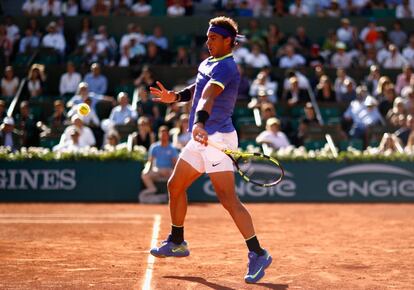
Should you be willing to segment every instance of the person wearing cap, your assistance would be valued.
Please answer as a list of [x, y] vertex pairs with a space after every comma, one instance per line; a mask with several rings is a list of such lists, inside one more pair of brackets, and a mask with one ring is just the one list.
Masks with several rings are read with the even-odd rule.
[[338, 41], [336, 45], [337, 52], [333, 54], [332, 58], [331, 59], [331, 63], [332, 67], [337, 68], [348, 68], [350, 67], [352, 62], [352, 58], [350, 54], [346, 52], [346, 47], [345, 43]]
[[96, 141], [94, 135], [92, 131], [89, 127], [85, 126], [81, 118], [81, 117], [76, 114], [74, 115], [73, 115], [71, 119], [72, 125], [68, 126], [64, 131], [61, 137], [59, 144], [61, 146], [68, 143], [71, 139], [71, 133], [73, 129], [77, 129], [79, 132], [79, 146], [84, 147], [90, 146], [90, 147], [95, 145]]
[[88, 147], [86, 146], [81, 146], [80, 141], [80, 130], [74, 127], [71, 127], [68, 131], [69, 139], [64, 142], [65, 143], [60, 143], [53, 147], [53, 151], [56, 152], [78, 152], [83, 148]]
[[55, 50], [58, 54], [63, 55], [65, 51], [66, 45], [66, 41], [63, 35], [57, 31], [57, 26], [56, 22], [52, 21], [52, 23], [51, 21], [47, 27], [47, 29], [48, 33], [43, 37], [42, 42], [42, 46], [47, 48], [51, 48]]
[[1, 123], [0, 128], [0, 146], [2, 146], [9, 147], [13, 152], [20, 149], [21, 145], [20, 140], [21, 135], [14, 127], [15, 123], [13, 118], [8, 116], [3, 119], [2, 125]]
[[281, 126], [280, 120], [274, 117], [270, 118], [266, 121], [266, 127], [265, 131], [261, 132], [256, 138], [256, 142], [259, 144], [263, 144], [264, 143], [276, 150], [283, 148], [284, 148], [290, 145], [290, 143], [286, 135], [281, 131], [280, 130], [280, 124]]
[[348, 18], [344, 18], [342, 19], [341, 20], [341, 26], [337, 29], [336, 33], [338, 40], [344, 43], [348, 46], [351, 47], [352, 43], [357, 40], [356, 29], [350, 25], [350, 22]]
[[189, 130], [193, 137], [182, 150], [168, 183], [170, 213], [172, 226], [171, 233], [163, 244], [150, 250], [150, 254], [156, 257], [185, 257], [190, 255], [187, 244], [184, 240], [184, 225], [187, 208], [187, 188], [202, 175], [207, 172], [214, 187], [219, 200], [231, 216], [244, 239], [248, 250], [248, 268], [243, 280], [247, 283], [257, 283], [265, 274], [265, 269], [272, 263], [272, 257], [266, 250], [262, 248], [256, 235], [250, 214], [240, 201], [237, 195], [235, 186], [234, 165], [230, 158], [220, 150], [208, 145], [210, 141], [220, 142], [223, 146], [233, 150], [237, 150], [238, 142], [237, 133], [231, 119], [236, 102], [240, 80], [240, 75], [232, 55], [233, 47], [237, 41], [238, 25], [234, 20], [228, 17], [221, 16], [210, 19], [208, 28], [206, 45], [211, 56], [202, 61], [198, 68], [198, 72], [195, 83], [178, 92], [168, 90], [158, 81], [157, 86], [149, 88], [155, 100], [163, 103], [186, 102], [191, 101], [191, 109], [189, 119]]
[[383, 124], [384, 126], [385, 122], [380, 113], [377, 107], [379, 102], [372, 96], [368, 95], [365, 99], [362, 106], [360, 106], [359, 110], [355, 111], [347, 110], [344, 114], [344, 118], [352, 120], [353, 124], [349, 132], [349, 134], [352, 138], [356, 138], [365, 140], [366, 133], [368, 128], [372, 126], [379, 125]]

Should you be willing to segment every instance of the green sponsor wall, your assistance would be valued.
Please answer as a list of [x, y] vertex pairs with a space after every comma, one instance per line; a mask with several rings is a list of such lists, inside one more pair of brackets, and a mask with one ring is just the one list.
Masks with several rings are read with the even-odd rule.
[[[279, 185], [271, 188], [259, 188], [236, 177], [236, 188], [241, 200], [255, 202], [298, 202], [315, 201], [338, 202], [409, 202], [414, 201], [414, 164], [406, 162], [377, 163], [295, 162], [285, 163], [286, 177]], [[139, 174], [142, 169], [141, 163], [130, 161], [121, 161], [99, 162], [95, 161], [61, 162], [48, 162], [35, 161], [31, 162], [0, 162], [0, 201], [137, 201], [137, 196], [141, 186]], [[195, 182], [188, 192], [190, 201], [207, 202], [217, 201], [210, 182], [206, 175]]]

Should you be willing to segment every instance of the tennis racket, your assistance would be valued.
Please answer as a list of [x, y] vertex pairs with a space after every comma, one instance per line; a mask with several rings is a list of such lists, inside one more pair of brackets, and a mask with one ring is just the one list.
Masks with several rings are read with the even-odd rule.
[[208, 140], [208, 145], [213, 147], [221, 151], [231, 158], [240, 176], [246, 181], [261, 187], [271, 187], [276, 185], [281, 182], [284, 176], [284, 170], [280, 163], [274, 158], [261, 153], [246, 153], [229, 149], [223, 144]]

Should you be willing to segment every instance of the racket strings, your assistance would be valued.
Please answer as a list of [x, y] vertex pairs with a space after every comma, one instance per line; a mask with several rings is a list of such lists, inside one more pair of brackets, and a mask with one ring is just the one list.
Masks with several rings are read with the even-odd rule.
[[282, 175], [282, 171], [278, 164], [268, 158], [258, 155], [249, 154], [251, 155], [242, 155], [237, 158], [237, 162], [239, 169], [245, 177], [249, 178], [249, 181], [255, 183], [259, 185], [264, 185], [273, 184], [279, 181]]

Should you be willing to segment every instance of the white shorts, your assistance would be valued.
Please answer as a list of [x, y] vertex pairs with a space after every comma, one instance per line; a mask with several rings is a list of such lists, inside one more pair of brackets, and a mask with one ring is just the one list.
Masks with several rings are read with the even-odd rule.
[[[205, 146], [195, 140], [191, 139], [183, 149], [179, 156], [188, 163], [195, 169], [201, 173], [209, 173], [227, 171], [234, 171], [233, 161], [223, 152], [211, 146]], [[228, 149], [236, 150], [238, 147], [238, 139], [236, 130], [229, 133], [223, 133], [217, 132], [208, 136], [208, 139], [218, 143], [225, 144]]]

